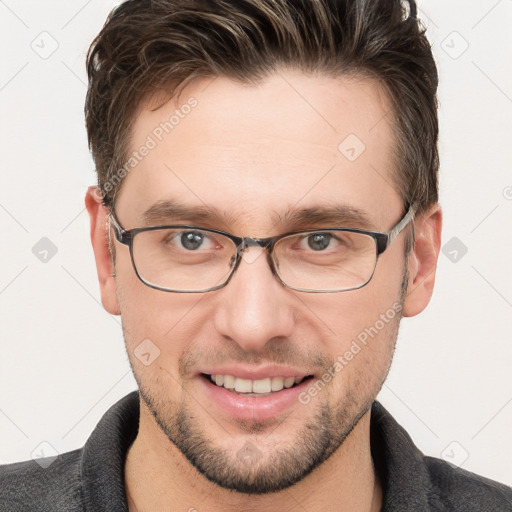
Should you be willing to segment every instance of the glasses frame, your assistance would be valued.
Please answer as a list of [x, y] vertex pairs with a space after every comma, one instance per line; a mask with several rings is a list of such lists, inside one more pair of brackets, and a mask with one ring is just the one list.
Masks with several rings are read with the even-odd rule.
[[[365, 230], [354, 228], [324, 227], [293, 231], [272, 237], [262, 238], [240, 237], [224, 231], [187, 224], [179, 224], [143, 227], [126, 230], [121, 225], [117, 219], [113, 210], [109, 213], [109, 219], [114, 230], [116, 240], [122, 244], [128, 246], [133, 267], [139, 280], [149, 287], [167, 292], [182, 293], [204, 293], [221, 289], [227, 285], [236, 271], [242, 259], [242, 253], [247, 247], [258, 246], [266, 249], [268, 262], [272, 272], [284, 287], [297, 291], [311, 293], [338, 293], [362, 288], [370, 282], [375, 272], [379, 256], [384, 252], [397, 237], [414, 218], [417, 209], [416, 205], [410, 205], [401, 219], [388, 232], [381, 232]], [[235, 244], [236, 250], [235, 261], [232, 269], [224, 282], [214, 287], [200, 290], [178, 290], [161, 287], [147, 281], [140, 275], [135, 262], [133, 251], [133, 240], [138, 233], [159, 230], [177, 228], [192, 229], [219, 234], [228, 238]], [[275, 264], [273, 254], [274, 247], [281, 239], [298, 234], [322, 232], [323, 231], [337, 231], [364, 234], [371, 237], [375, 240], [376, 252], [375, 266], [368, 280], [359, 286], [334, 290], [318, 290], [297, 288], [287, 285], [280, 277]]]

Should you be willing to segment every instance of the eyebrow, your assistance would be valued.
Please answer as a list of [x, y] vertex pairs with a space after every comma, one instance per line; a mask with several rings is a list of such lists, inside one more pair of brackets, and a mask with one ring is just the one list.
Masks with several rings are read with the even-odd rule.
[[[327, 227], [345, 227], [372, 230], [376, 230], [376, 227], [364, 211], [352, 205], [325, 205], [302, 208], [292, 208], [281, 213], [274, 210], [271, 214], [272, 221], [276, 224], [286, 226], [286, 229], [297, 229], [320, 226]], [[145, 211], [142, 215], [142, 221], [145, 226], [162, 225], [174, 222], [184, 222], [205, 227], [215, 227], [220, 230], [219, 225], [230, 226], [240, 221], [240, 212], [236, 211], [228, 212], [204, 205], [188, 206], [173, 200], [160, 200]]]
[[168, 200], [161, 200], [156, 203], [146, 210], [142, 215], [142, 223], [147, 226], [165, 222], [183, 221], [185, 220], [193, 224], [211, 225], [221, 223], [231, 224], [237, 216], [235, 212], [231, 213], [219, 211], [215, 208], [202, 205], [198, 206], [186, 206], [176, 201]]
[[322, 206], [288, 210], [283, 214], [275, 213], [274, 218], [277, 222], [292, 226], [303, 227], [310, 225], [322, 225], [326, 227], [342, 227], [357, 228], [369, 230], [375, 230], [376, 226], [371, 221], [368, 216], [363, 210], [347, 205]]

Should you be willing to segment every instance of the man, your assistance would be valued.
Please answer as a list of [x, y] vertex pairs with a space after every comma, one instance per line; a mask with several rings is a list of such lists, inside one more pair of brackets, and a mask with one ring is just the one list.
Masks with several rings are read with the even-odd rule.
[[83, 449], [64, 454], [44, 471], [33, 460], [0, 468], [1, 510], [103, 511], [224, 510], [391, 511], [512, 511], [512, 489], [421, 454], [403, 429], [375, 399], [390, 367], [401, 316], [415, 316], [426, 307], [432, 294], [441, 233], [441, 215], [437, 192], [437, 72], [428, 43], [417, 21], [415, 4], [389, 0], [362, 1], [274, 0], [141, 0], [122, 3], [113, 13], [92, 46], [88, 58], [89, 86], [85, 109], [89, 141], [98, 174], [98, 187], [89, 187], [86, 199], [103, 306], [112, 314], [121, 315], [128, 356], [139, 388], [107, 411]]

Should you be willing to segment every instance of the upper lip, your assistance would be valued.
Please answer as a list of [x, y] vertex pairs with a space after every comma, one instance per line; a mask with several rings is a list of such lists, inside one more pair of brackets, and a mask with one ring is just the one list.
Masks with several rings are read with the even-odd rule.
[[214, 367], [207, 367], [200, 370], [200, 373], [211, 375], [230, 375], [235, 377], [253, 380], [258, 380], [275, 377], [286, 377], [304, 378], [312, 373], [289, 367], [275, 365], [255, 367], [237, 365]]

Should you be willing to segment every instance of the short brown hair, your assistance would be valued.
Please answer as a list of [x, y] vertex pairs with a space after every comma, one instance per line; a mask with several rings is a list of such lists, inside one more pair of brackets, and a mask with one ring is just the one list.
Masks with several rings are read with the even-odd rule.
[[104, 204], [112, 208], [122, 180], [130, 143], [130, 129], [138, 107], [151, 95], [165, 91], [169, 99], [195, 77], [224, 76], [246, 84], [256, 84], [281, 66], [292, 67], [305, 72], [321, 72], [330, 76], [351, 75], [371, 76], [379, 81], [387, 91], [392, 110], [390, 117], [395, 133], [396, 186], [405, 204], [417, 203], [420, 212], [438, 201], [438, 166], [437, 70], [424, 29], [417, 18], [415, 1], [394, 0], [131, 0], [123, 3], [111, 12], [103, 28], [91, 45], [87, 58], [89, 84], [85, 106], [86, 124], [90, 149], [95, 163]]

